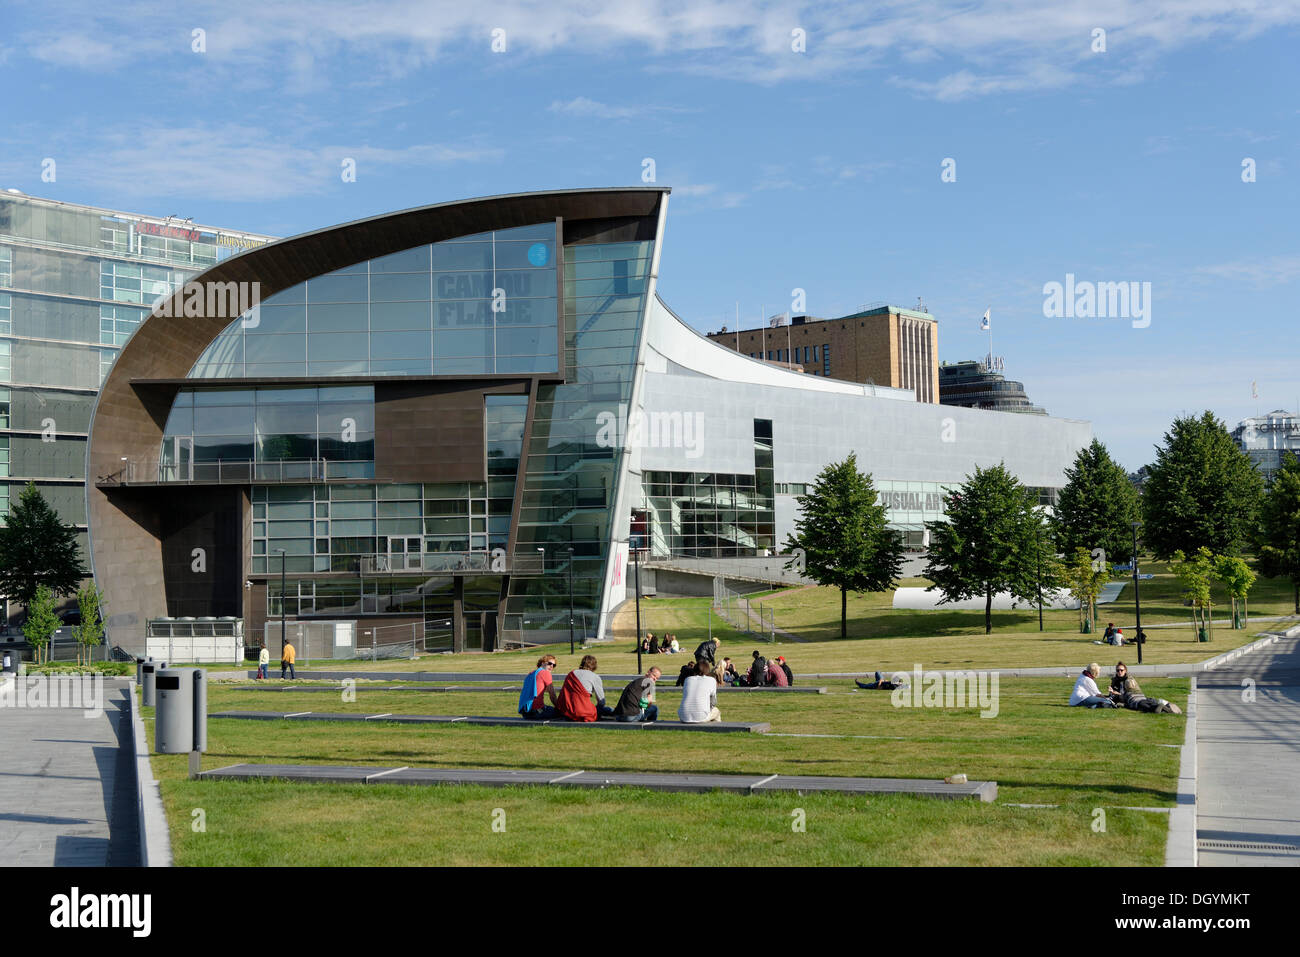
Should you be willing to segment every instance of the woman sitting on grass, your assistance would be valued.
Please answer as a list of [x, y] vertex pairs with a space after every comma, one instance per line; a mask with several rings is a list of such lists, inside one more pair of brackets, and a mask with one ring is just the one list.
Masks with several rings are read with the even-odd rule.
[[1123, 706], [1127, 709], [1148, 713], [1162, 713], [1181, 714], [1181, 708], [1165, 699], [1151, 698], [1143, 694], [1136, 680], [1130, 677], [1124, 680]]

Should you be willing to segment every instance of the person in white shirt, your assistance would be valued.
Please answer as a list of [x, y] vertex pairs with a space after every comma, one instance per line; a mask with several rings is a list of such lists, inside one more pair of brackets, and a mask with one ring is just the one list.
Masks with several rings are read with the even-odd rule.
[[1095, 662], [1089, 664], [1076, 681], [1069, 702], [1070, 706], [1084, 706], [1090, 708], [1116, 708], [1115, 703], [1107, 696], [1102, 696], [1096, 683], [1096, 679], [1100, 672], [1100, 666]]
[[718, 684], [712, 673], [712, 666], [706, 661], [700, 661], [698, 665], [698, 673], [686, 678], [683, 688], [683, 693], [678, 715], [682, 723], [720, 722], [721, 716], [716, 701]]

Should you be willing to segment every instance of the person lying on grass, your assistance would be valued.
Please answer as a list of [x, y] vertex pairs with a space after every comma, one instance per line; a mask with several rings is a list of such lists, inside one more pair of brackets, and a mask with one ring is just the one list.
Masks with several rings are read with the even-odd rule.
[[1100, 666], [1095, 662], [1089, 664], [1078, 678], [1071, 694], [1069, 702], [1069, 706], [1083, 706], [1091, 709], [1102, 708], [1115, 708], [1116, 704], [1107, 696], [1102, 696], [1096, 684], [1096, 679], [1100, 672]]
[[868, 683], [855, 680], [856, 687], [866, 690], [884, 690], [891, 691], [901, 686], [902, 683], [895, 683], [891, 681], [884, 680], [882, 673], [877, 670], [874, 674], [875, 681]]
[[1136, 680], [1130, 677], [1124, 681], [1123, 708], [1148, 713], [1162, 713], [1181, 714], [1181, 708], [1165, 699], [1151, 698], [1143, 694]]

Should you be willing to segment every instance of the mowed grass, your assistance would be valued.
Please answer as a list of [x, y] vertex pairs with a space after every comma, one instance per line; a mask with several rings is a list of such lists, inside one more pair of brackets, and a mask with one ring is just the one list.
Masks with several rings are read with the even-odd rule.
[[[895, 708], [889, 693], [858, 691], [848, 681], [831, 681], [828, 695], [721, 695], [725, 719], [770, 721], [774, 735], [731, 735], [542, 727], [500, 728], [210, 719], [205, 769], [246, 762], [388, 766], [737, 773], [936, 778], [958, 773], [999, 783], [998, 805], [895, 796], [668, 794], [629, 789], [574, 793], [557, 788], [405, 787], [188, 780], [186, 756], [153, 756], [154, 773], [161, 779], [178, 864], [619, 864], [633, 858], [651, 864], [921, 864], [1012, 865], [1161, 864], [1168, 816], [1123, 807], [1172, 807], [1185, 718], [1067, 708], [1068, 680], [1010, 679], [1000, 682], [996, 718], [969, 708]], [[325, 693], [267, 693], [212, 686], [208, 709], [383, 713], [511, 714], [515, 695], [510, 692], [471, 693], [367, 692], [363, 683], [352, 701]], [[1144, 680], [1147, 693], [1186, 704], [1186, 680]], [[1093, 832], [1095, 808], [1105, 808], [1107, 831]], [[791, 830], [796, 806], [806, 813], [806, 832]], [[204, 808], [206, 831], [192, 830], [194, 808]], [[679, 697], [664, 689], [660, 707], [673, 712]], [[504, 809], [506, 832], [491, 829], [496, 808]], [[1060, 805], [1042, 810], [1007, 806], [1015, 803]]]

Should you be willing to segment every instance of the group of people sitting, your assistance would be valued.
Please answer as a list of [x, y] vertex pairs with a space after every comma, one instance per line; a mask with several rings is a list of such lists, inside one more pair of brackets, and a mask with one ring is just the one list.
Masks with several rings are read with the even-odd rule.
[[[731, 658], [723, 657], [720, 663], [716, 661], [719, 639], [710, 639], [699, 646], [696, 650], [694, 662], [686, 664], [681, 668], [676, 684], [682, 687], [690, 677], [709, 674], [717, 684], [740, 687], [791, 687], [794, 682], [792, 670], [782, 655], [770, 661], [756, 650], [752, 652], [752, 664], [743, 674], [737, 669]], [[710, 665], [706, 673], [702, 668], [703, 664]]]
[[1166, 699], [1148, 697], [1142, 691], [1136, 679], [1130, 676], [1124, 662], [1118, 661], [1107, 692], [1104, 696], [1099, 689], [1096, 682], [1101, 668], [1095, 662], [1088, 665], [1076, 681], [1069, 702], [1070, 706], [1082, 706], [1090, 708], [1121, 708], [1148, 713], [1164, 713], [1181, 714], [1181, 708]]
[[680, 653], [681, 649], [675, 634], [665, 634], [662, 641], [652, 633], [647, 632], [640, 643], [641, 654], [673, 654]]

